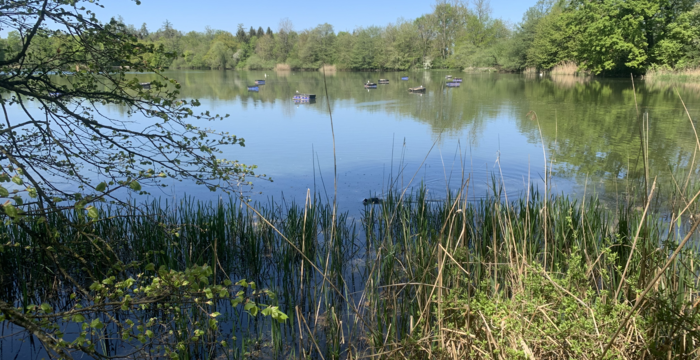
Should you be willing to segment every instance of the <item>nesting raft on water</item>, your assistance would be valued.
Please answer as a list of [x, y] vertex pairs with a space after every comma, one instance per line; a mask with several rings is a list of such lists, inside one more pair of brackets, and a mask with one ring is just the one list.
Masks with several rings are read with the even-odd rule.
[[296, 102], [315, 102], [316, 98], [316, 95], [314, 94], [296, 94], [293, 96], [293, 100]]
[[426, 90], [426, 88], [421, 85], [422, 86], [410, 88], [407, 90], [410, 92], [425, 92]]

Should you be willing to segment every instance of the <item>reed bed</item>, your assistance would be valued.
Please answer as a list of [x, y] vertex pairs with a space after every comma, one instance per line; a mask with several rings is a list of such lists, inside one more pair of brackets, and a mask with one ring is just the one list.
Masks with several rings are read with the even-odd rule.
[[579, 65], [572, 61], [564, 61], [550, 68], [549, 73], [553, 75], [576, 75], [581, 73], [578, 66]]
[[291, 71], [291, 66], [288, 64], [282, 63], [278, 63], [280, 64], [276, 64], [274, 68], [275, 71], [280, 71], [284, 72]]
[[662, 69], [648, 70], [643, 79], [647, 80], [670, 81], [686, 82], [700, 80], [700, 67], [696, 67], [692, 68], [673, 70]]
[[[155, 263], [175, 270], [206, 264], [217, 270], [215, 281], [246, 279], [273, 291], [278, 296], [259, 300], [278, 305], [291, 318], [284, 324], [262, 319], [220, 303], [228, 334], [237, 335], [237, 342], [215, 348], [218, 357], [358, 359], [367, 358], [463, 359], [512, 358], [600, 358], [604, 350], [607, 358], [697, 357], [700, 338], [697, 283], [698, 245], [698, 207], [692, 203], [681, 216], [670, 221], [654, 210], [645, 212], [632, 202], [610, 209], [595, 198], [579, 201], [563, 196], [545, 196], [532, 187], [523, 198], [508, 200], [506, 190], [495, 179], [489, 195], [477, 201], [468, 201], [467, 180], [463, 188], [440, 199], [428, 197], [424, 188], [410, 193], [389, 192], [380, 204], [369, 205], [355, 221], [346, 214], [334, 214], [332, 205], [310, 196], [302, 203], [265, 203], [249, 207], [235, 198], [212, 203], [187, 199], [177, 203], [155, 202], [128, 211], [103, 208], [106, 217], [94, 225], [93, 233], [108, 241], [118, 261], [127, 264]], [[51, 263], [36, 257], [30, 240], [14, 224], [0, 228], [0, 236], [7, 241], [0, 259], [0, 288], [2, 299], [15, 303], [50, 302], [58, 307], [67, 300], [50, 268], [35, 265]], [[96, 247], [76, 247], [72, 249], [86, 257], [98, 256]], [[65, 247], [80, 244], [66, 228]], [[84, 264], [66, 258], [73, 272], [79, 274]], [[105, 266], [91, 263], [93, 272], [99, 274]], [[682, 198], [676, 194], [685, 208], [693, 194]], [[183, 354], [201, 358], [192, 348]]]
[[332, 74], [338, 71], [336, 65], [331, 65], [323, 64], [319, 70], [320, 72], [328, 74]]

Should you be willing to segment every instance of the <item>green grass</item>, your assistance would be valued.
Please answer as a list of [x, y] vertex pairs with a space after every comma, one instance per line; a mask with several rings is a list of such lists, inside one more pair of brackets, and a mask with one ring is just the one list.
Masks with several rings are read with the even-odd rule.
[[[258, 318], [236, 309], [226, 309], [228, 331], [237, 336], [237, 342], [215, 350], [230, 357], [251, 356], [284, 358], [298, 355], [356, 359], [374, 354], [384, 358], [598, 358], [608, 343], [607, 357], [699, 356], [693, 344], [700, 341], [697, 286], [698, 238], [695, 234], [669, 266], [662, 271], [668, 258], [691, 229], [689, 214], [699, 212], [695, 204], [677, 221], [655, 210], [644, 216], [637, 203], [629, 203], [611, 209], [594, 198], [581, 201], [562, 196], [545, 197], [532, 188], [525, 197], [507, 202], [501, 186], [495, 182], [489, 197], [469, 202], [466, 191], [449, 195], [447, 199], [428, 199], [424, 190], [406, 194], [390, 192], [382, 204], [367, 207], [360, 217], [353, 220], [343, 213], [334, 218], [332, 205], [310, 198], [303, 204], [254, 204], [259, 214], [234, 198], [218, 202], [200, 202], [189, 199], [174, 204], [155, 202], [125, 212], [102, 208], [103, 218], [90, 226], [92, 234], [110, 244], [89, 246], [66, 227], [60, 242], [77, 256], [64, 259], [64, 266], [88, 285], [94, 280], [84, 276], [88, 269], [97, 279], [116, 273], [102, 261], [81, 262], [78, 257], [124, 263], [127, 273], [135, 273], [148, 263], [180, 270], [205, 263], [215, 269], [216, 281], [247, 279], [278, 294], [260, 300], [278, 306], [291, 318], [284, 325]], [[0, 229], [3, 246], [0, 261], [0, 297], [15, 304], [43, 303], [65, 304], [65, 290], [55, 285], [60, 277], [49, 259], [38, 257], [30, 238], [14, 224]], [[47, 219], [53, 226], [62, 230], [58, 217]], [[636, 298], [646, 289], [645, 297]]]

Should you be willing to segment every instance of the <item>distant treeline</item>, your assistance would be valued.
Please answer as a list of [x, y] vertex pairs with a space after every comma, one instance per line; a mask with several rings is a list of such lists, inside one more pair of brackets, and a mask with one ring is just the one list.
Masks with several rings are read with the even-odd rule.
[[[374, 26], [336, 33], [332, 25], [325, 23], [310, 29], [295, 31], [291, 21], [283, 18], [276, 29], [239, 25], [235, 33], [207, 28], [204, 32], [180, 32], [167, 20], [156, 32], [150, 32], [145, 22], [139, 29], [132, 25], [125, 25], [121, 18], [113, 19], [122, 31], [138, 38], [142, 42], [162, 47], [173, 56], [155, 55], [144, 60], [163, 68], [194, 69], [272, 69], [276, 67], [291, 69], [319, 69], [323, 64], [334, 65], [337, 70], [398, 70], [444, 68], [495, 68], [503, 71], [548, 70], [560, 64], [569, 64], [568, 69], [589, 71], [593, 73], [643, 73], [651, 69], [684, 69], [698, 67], [700, 63], [700, 5], [697, 0], [616, 0], [600, 1], [578, 0], [540, 0], [525, 13], [521, 22], [513, 26], [492, 16], [489, 0], [473, 0], [466, 4], [458, 0], [436, 0], [432, 12], [413, 20], [400, 20], [384, 27]], [[0, 57], [21, 50], [22, 38], [17, 32], [10, 32], [7, 39], [0, 39]], [[47, 38], [44, 42], [37, 41], [35, 51], [55, 51], [59, 45]]]

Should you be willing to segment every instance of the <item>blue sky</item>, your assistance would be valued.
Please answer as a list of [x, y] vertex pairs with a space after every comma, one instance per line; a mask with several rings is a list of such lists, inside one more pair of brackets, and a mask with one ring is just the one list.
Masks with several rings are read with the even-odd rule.
[[[203, 31], [208, 24], [211, 28], [235, 32], [238, 23], [243, 23], [248, 30], [250, 26], [277, 29], [280, 19], [289, 18], [297, 31], [314, 27], [321, 23], [327, 22], [334, 26], [336, 31], [350, 31], [358, 27], [374, 25], [383, 26], [402, 17], [409, 20], [431, 11], [432, 0], [361, 0], [339, 1], [255, 0], [168, 0], [144, 0], [138, 6], [131, 0], [106, 0], [101, 3], [106, 7], [97, 11], [102, 19], [107, 20], [112, 16], [121, 15], [127, 24], [134, 24], [138, 29], [145, 21], [150, 31], [156, 31], [167, 18], [177, 30], [185, 31]], [[519, 22], [527, 9], [536, 3], [536, 0], [491, 0], [492, 16], [501, 18], [514, 24]]]

